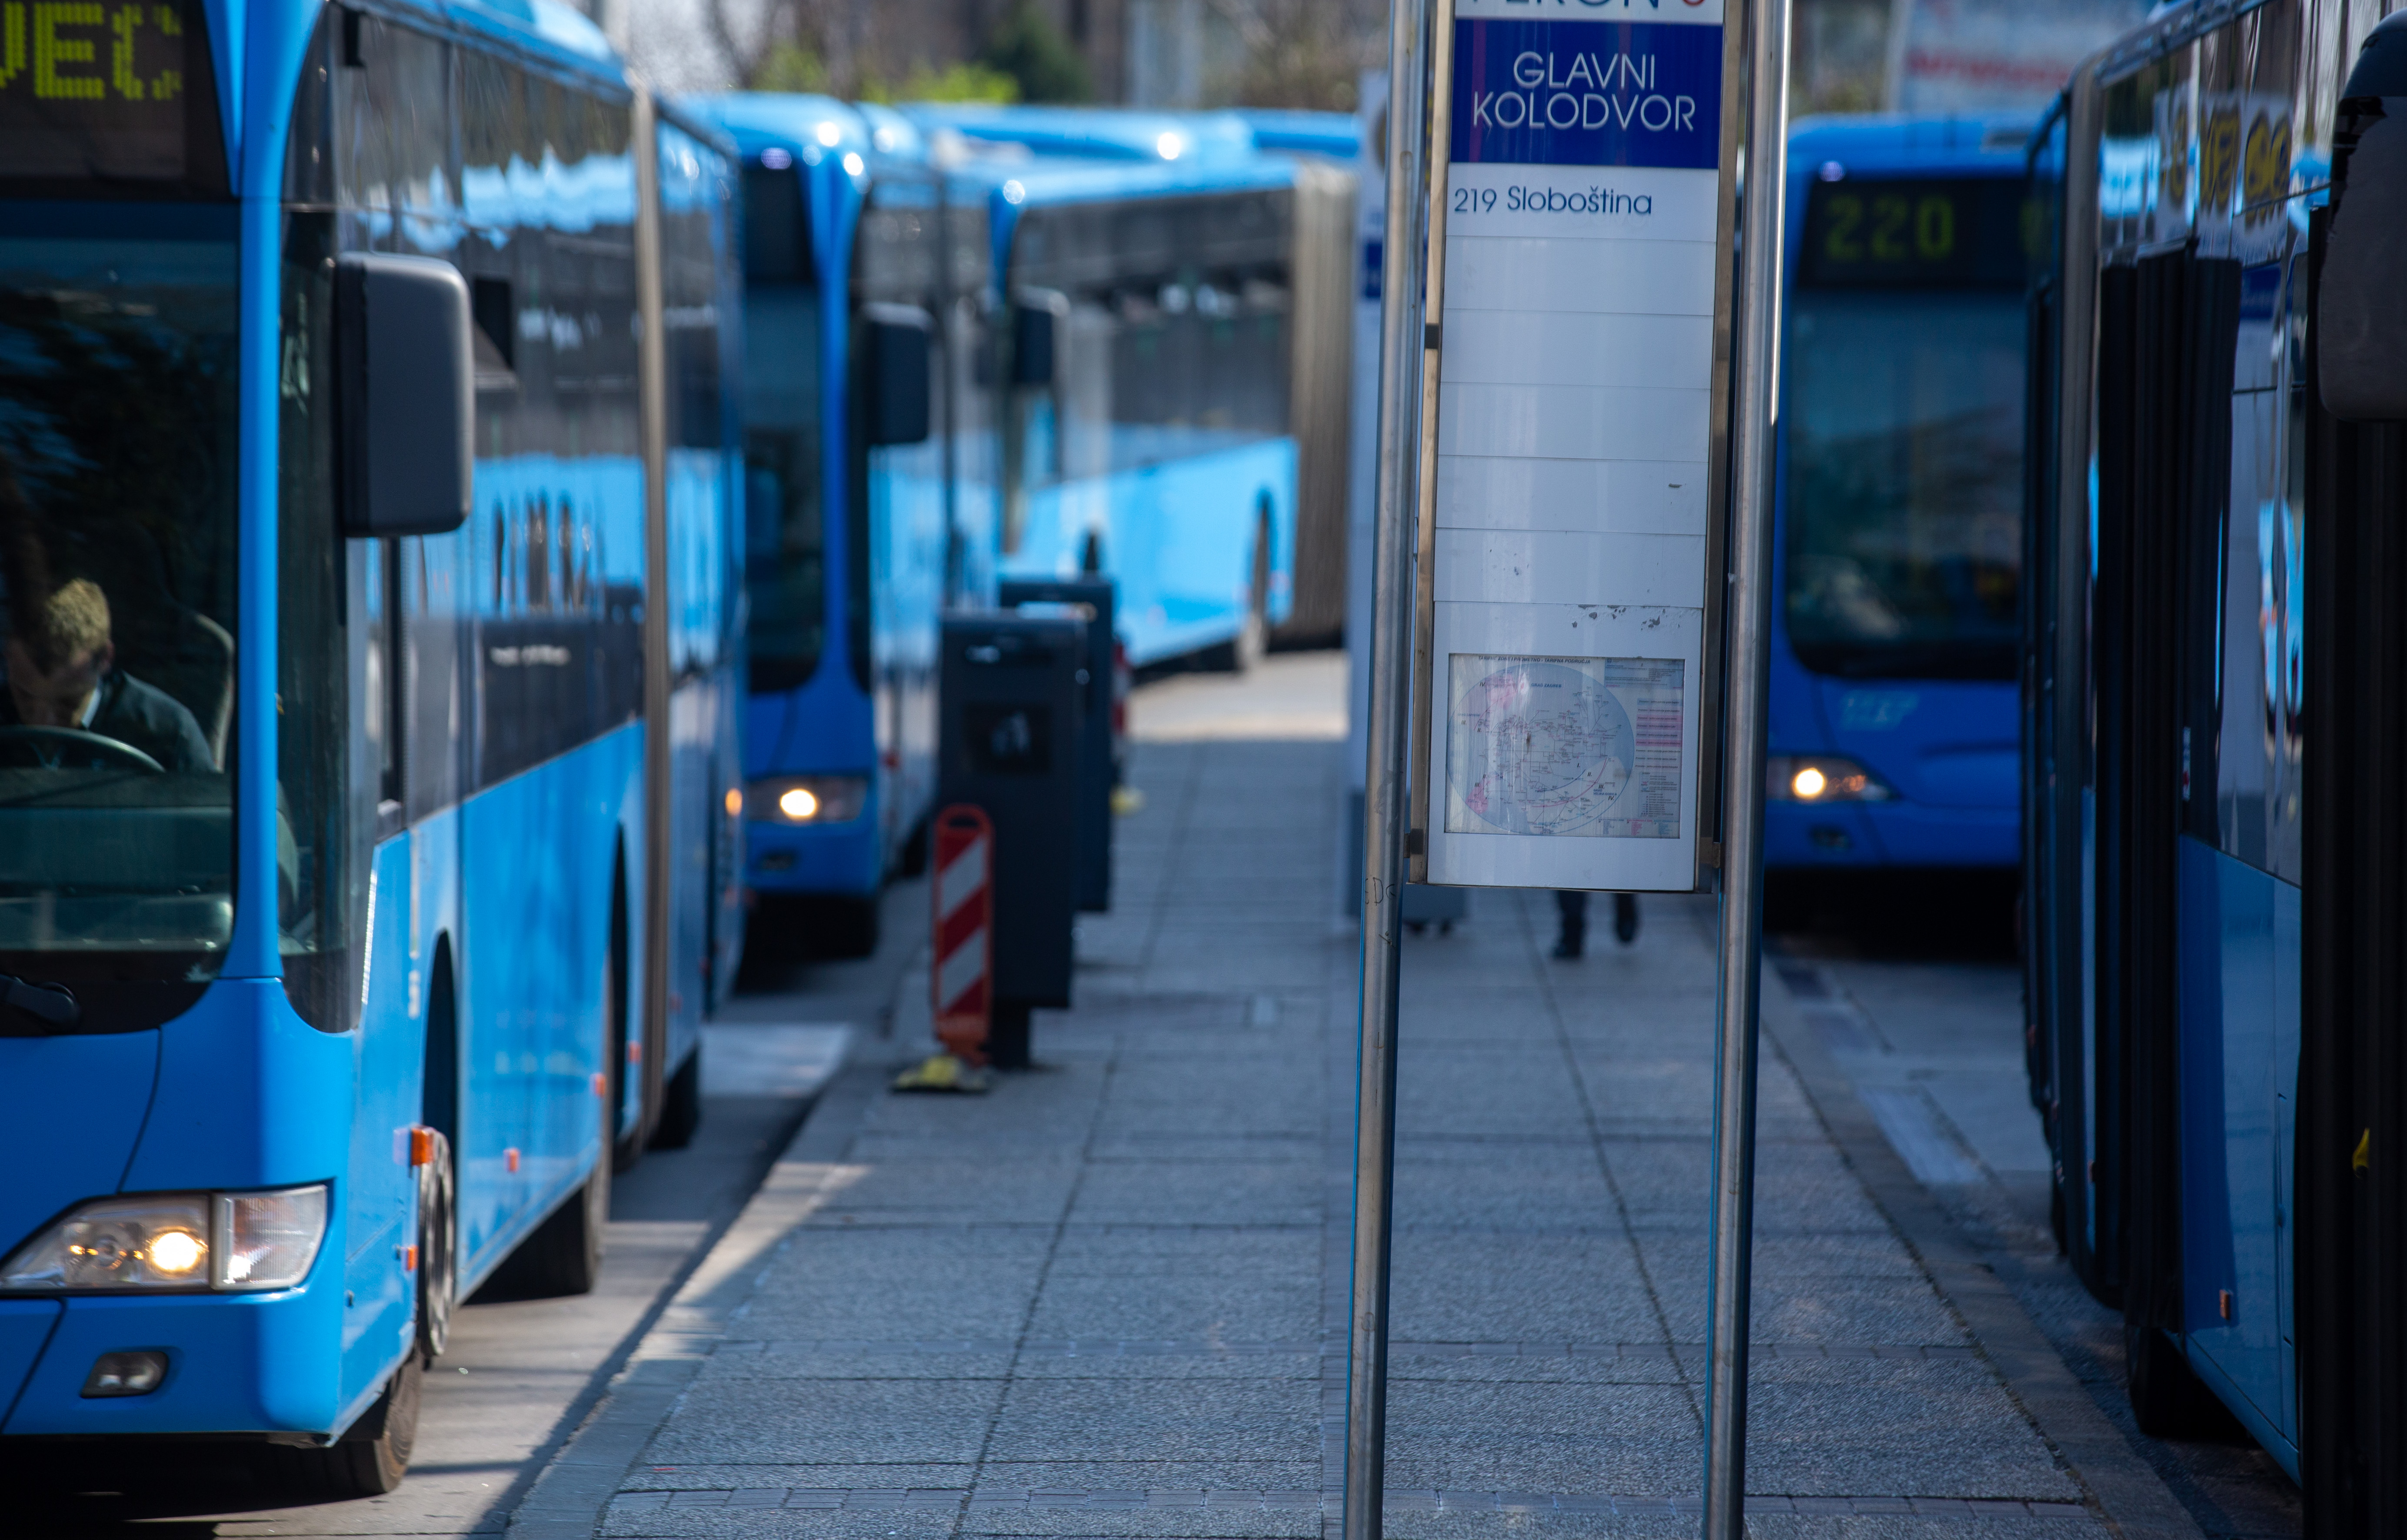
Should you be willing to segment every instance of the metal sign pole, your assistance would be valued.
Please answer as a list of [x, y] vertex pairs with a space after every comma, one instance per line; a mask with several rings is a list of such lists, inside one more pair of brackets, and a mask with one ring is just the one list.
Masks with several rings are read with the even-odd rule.
[[1777, 404], [1781, 231], [1784, 219], [1790, 0], [1747, 0], [1749, 115], [1745, 155], [1739, 284], [1740, 320], [1732, 398], [1729, 681], [1717, 1027], [1718, 1072], [1715, 1107], [1715, 1182], [1711, 1220], [1703, 1535], [1706, 1540], [1740, 1540], [1744, 1533], [1745, 1451], [1761, 939], [1763, 820], [1770, 614], [1773, 437]]
[[1390, 35], [1374, 587], [1364, 846], [1356, 1178], [1349, 1331], [1344, 1540], [1379, 1540], [1382, 1525], [1396, 1042], [1407, 789], [1416, 526], [1425, 340], [1424, 330], [1429, 0], [1391, 0]]

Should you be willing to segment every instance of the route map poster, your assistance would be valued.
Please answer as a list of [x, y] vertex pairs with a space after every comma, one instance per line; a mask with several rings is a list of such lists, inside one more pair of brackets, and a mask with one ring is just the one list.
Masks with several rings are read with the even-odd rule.
[[1449, 713], [1445, 829], [1450, 834], [1676, 839], [1680, 832], [1685, 661], [1679, 659], [1523, 657], [1457, 653], [1449, 657]]

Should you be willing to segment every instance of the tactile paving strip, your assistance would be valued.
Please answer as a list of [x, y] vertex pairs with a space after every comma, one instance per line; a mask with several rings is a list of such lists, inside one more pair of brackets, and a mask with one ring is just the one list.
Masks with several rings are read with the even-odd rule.
[[[1317, 1354], [1329, 1349], [1320, 1342], [1126, 1341], [1018, 1341], [996, 1338], [905, 1341], [848, 1339], [727, 1341], [714, 1347], [714, 1356], [825, 1353], [1002, 1354], [1048, 1358], [1173, 1356], [1222, 1357]], [[1392, 1342], [1389, 1346], [1390, 1358], [1591, 1358], [1666, 1360], [1676, 1354], [1702, 1354], [1704, 1344], [1486, 1343]], [[1756, 1343], [1750, 1353], [1762, 1358], [1856, 1360], [1972, 1361], [1980, 1353], [1969, 1345]]]
[[[1342, 1506], [1342, 1492], [1167, 1490], [908, 1490], [760, 1488], [755, 1489], [650, 1490], [620, 1493], [612, 1505], [624, 1513], [683, 1506], [845, 1511], [1048, 1509], [1116, 1510], [1236, 1509], [1315, 1509], [1333, 1515]], [[1911, 1495], [1840, 1496], [1759, 1494], [1745, 1500], [1748, 1513], [1819, 1516], [1901, 1515], [1948, 1518], [2022, 1518], [2087, 1519], [2093, 1515], [2079, 1503]], [[1691, 1515], [1701, 1511], [1702, 1499], [1696, 1497], [1389, 1490], [1384, 1505], [1397, 1511]]]

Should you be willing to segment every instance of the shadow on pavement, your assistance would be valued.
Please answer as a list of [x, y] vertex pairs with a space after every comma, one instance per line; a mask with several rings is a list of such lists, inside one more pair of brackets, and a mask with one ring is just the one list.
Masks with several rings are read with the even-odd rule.
[[1765, 928], [1787, 950], [1830, 958], [1896, 961], [2012, 962], [2018, 958], [2020, 875], [2013, 869], [1916, 869], [1855, 871], [1775, 871], [1766, 875]]
[[0, 1490], [11, 1494], [6, 1532], [23, 1540], [60, 1540], [122, 1533], [179, 1539], [217, 1535], [218, 1519], [192, 1516], [276, 1508], [304, 1500], [273, 1485], [254, 1467], [252, 1449], [236, 1444], [163, 1442], [100, 1447], [36, 1444], [0, 1450]]

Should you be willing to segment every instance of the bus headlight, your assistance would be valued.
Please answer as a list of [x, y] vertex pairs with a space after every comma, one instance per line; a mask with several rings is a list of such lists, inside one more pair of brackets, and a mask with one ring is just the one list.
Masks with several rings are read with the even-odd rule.
[[1812, 804], [1844, 802], [1881, 802], [1893, 799], [1895, 792], [1862, 764], [1845, 757], [1830, 755], [1768, 756], [1766, 794], [1770, 800]]
[[865, 806], [869, 785], [867, 777], [848, 776], [776, 777], [749, 783], [740, 803], [749, 819], [771, 823], [820, 825], [846, 822], [860, 818]]
[[0, 1292], [110, 1291], [149, 1289], [256, 1290], [293, 1287], [306, 1277], [326, 1233], [328, 1188], [319, 1185], [261, 1193], [157, 1194], [109, 1198], [87, 1203], [54, 1223], [0, 1264]]

